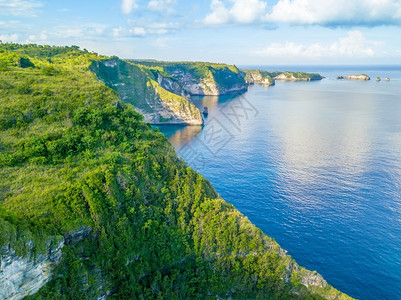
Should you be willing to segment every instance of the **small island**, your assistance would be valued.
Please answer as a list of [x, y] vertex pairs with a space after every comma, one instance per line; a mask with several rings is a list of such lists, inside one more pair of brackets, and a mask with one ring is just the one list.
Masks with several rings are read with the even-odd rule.
[[370, 80], [370, 77], [368, 75], [364, 74], [359, 74], [361, 75], [351, 75], [341, 76], [337, 76], [337, 79], [343, 79], [354, 80], [358, 80], [365, 81]]

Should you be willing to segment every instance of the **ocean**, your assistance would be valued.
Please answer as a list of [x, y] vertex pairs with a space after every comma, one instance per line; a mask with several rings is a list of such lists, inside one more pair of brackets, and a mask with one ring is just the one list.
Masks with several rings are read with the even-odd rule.
[[[160, 126], [160, 130], [167, 136], [179, 155], [193, 168], [210, 180], [222, 198], [231, 203], [267, 234], [272, 237], [301, 265], [309, 269], [318, 271], [332, 286], [358, 299], [401, 299], [401, 67], [397, 66], [251, 66], [267, 70], [315, 72], [327, 77], [321, 81], [301, 82], [276, 82], [276, 86], [266, 87], [256, 85], [250, 86], [249, 91], [239, 96], [193, 97], [193, 103], [202, 110], [204, 106], [208, 106], [209, 113], [204, 127], [190, 126]], [[336, 76], [366, 73], [371, 77], [370, 81], [337, 80]], [[375, 80], [378, 75], [381, 79], [380, 83]]]

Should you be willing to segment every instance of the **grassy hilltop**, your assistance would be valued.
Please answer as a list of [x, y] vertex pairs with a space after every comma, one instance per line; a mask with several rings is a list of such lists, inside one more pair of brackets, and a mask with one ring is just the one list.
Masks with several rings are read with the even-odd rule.
[[143, 118], [130, 103], [123, 103], [117, 92], [108, 87], [90, 71], [90, 67], [110, 58], [80, 50], [76, 47], [54, 47], [31, 45], [0, 44], [0, 259], [26, 257], [37, 263], [39, 257], [53, 251], [58, 246], [62, 247], [61, 261], [51, 268], [52, 279], [27, 299], [95, 299], [103, 295], [113, 299], [147, 298], [188, 298], [343, 299], [349, 298], [327, 284], [320, 275], [302, 268], [271, 238], [265, 235], [231, 205], [222, 200], [208, 181], [177, 158], [175, 151], [162, 134], [143, 122]]

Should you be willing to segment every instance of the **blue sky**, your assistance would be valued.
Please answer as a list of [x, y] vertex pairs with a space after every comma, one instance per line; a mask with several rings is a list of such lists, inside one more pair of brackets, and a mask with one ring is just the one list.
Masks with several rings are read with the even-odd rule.
[[56, 45], [75, 45], [106, 55], [116, 55], [122, 58], [151, 58], [165, 60], [190, 60], [234, 63], [240, 65], [260, 64], [267, 65], [300, 64], [401, 64], [401, 0], [191, 0], [100, 0], [96, 1], [26, 0], [0, 0], [0, 39], [4, 42], [34, 43]]

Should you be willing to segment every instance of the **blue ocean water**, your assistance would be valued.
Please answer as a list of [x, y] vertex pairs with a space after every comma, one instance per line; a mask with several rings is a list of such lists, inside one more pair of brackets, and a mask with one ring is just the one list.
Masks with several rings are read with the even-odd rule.
[[[259, 69], [316, 72], [325, 76], [325, 80], [309, 82], [276, 82], [276, 86], [269, 87], [253, 86], [243, 95], [235, 97], [198, 97], [193, 99], [198, 108], [209, 107], [209, 113], [204, 127], [161, 126], [160, 130], [166, 134], [178, 153], [191, 166], [211, 181], [222, 198], [231, 203], [267, 234], [275, 239], [299, 264], [322, 274], [328, 282], [341, 291], [360, 299], [401, 299], [401, 67], [378, 66], [348, 67], [296, 67], [286, 66], [266, 68], [260, 65]], [[336, 80], [336, 75], [362, 74], [371, 75], [372, 81]], [[375, 76], [380, 76], [383, 80], [376, 83]], [[384, 77], [391, 77], [389, 82], [384, 81]]]

